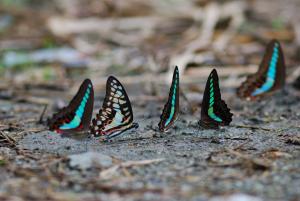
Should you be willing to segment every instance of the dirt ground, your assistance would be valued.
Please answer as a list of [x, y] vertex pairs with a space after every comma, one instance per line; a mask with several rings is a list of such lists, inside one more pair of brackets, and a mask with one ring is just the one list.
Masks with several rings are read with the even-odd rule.
[[[15, 149], [4, 147], [0, 149], [6, 158], [1, 166], [0, 173], [1, 178], [0, 191], [2, 195], [17, 196], [34, 200], [44, 199], [71, 200], [205, 200], [218, 195], [227, 195], [237, 192], [256, 196], [265, 200], [299, 200], [299, 190], [300, 182], [299, 173], [300, 167], [299, 126], [300, 108], [299, 93], [287, 85], [284, 91], [279, 92], [259, 103], [250, 103], [237, 99], [233, 90], [224, 89], [226, 100], [234, 115], [233, 121], [230, 126], [215, 130], [202, 130], [197, 123], [200, 117], [199, 107], [193, 114], [189, 113], [187, 108], [181, 107], [182, 113], [175, 126], [166, 133], [158, 132], [157, 125], [163, 101], [154, 99], [146, 100], [140, 100], [137, 95], [132, 103], [136, 121], [141, 126], [136, 130], [132, 130], [110, 142], [104, 143], [94, 138], [77, 139], [62, 137], [58, 134], [48, 131], [38, 131], [48, 129], [43, 125], [37, 124], [41, 112], [28, 112], [28, 108], [34, 109], [33, 105], [26, 103], [11, 104], [5, 101], [1, 101], [0, 108], [14, 119], [21, 119], [14, 124], [10, 124], [6, 131], [18, 133], [23, 132], [18, 128], [25, 128], [24, 137], [17, 141], [17, 154]], [[92, 165], [87, 169], [81, 169], [77, 167], [71, 167], [68, 156], [87, 152], [97, 152], [113, 158], [113, 164], [109, 167], [103, 167], [99, 165]], [[141, 165], [135, 164], [115, 169], [111, 175], [104, 172], [126, 161], [144, 161], [155, 160], [149, 164]], [[130, 87], [127, 93], [142, 93], [142, 87]], [[101, 103], [96, 97], [95, 110], [100, 107]], [[35, 111], [42, 111], [43, 107], [39, 107]], [[51, 109], [45, 115], [51, 116]], [[186, 102], [181, 98], [182, 106]]]
[[[134, 200], [169, 201], [173, 200], [210, 201], [300, 201], [300, 90], [295, 88], [295, 80], [300, 78], [300, 47], [299, 0], [247, 0], [191, 0], [187, 1], [171, 0], [122, 0], [116, 1], [104, 0], [14, 1], [0, 1], [0, 201], [103, 201]], [[48, 130], [47, 121], [56, 111], [66, 105], [76, 92], [83, 79], [88, 78], [92, 80], [95, 92], [94, 117], [100, 108], [104, 99], [106, 78], [111, 74], [118, 78], [126, 89], [132, 104], [135, 122], [139, 124], [139, 129], [129, 131], [109, 142], [104, 143], [89, 135], [65, 137]], [[274, 37], [280, 41], [285, 57], [287, 75], [285, 88], [260, 101], [249, 102], [238, 99], [234, 91], [248, 75], [255, 72], [264, 52], [266, 44]], [[214, 67], [218, 71], [222, 96], [234, 115], [231, 124], [218, 130], [204, 130], [198, 126], [203, 92], [207, 77]], [[176, 64], [180, 69], [180, 115], [174, 126], [167, 133], [159, 133], [157, 124], [168, 94], [171, 75]]]

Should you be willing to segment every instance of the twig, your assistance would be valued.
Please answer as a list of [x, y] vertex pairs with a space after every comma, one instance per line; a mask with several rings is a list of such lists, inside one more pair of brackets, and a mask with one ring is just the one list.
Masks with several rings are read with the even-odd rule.
[[[222, 139], [229, 140], [234, 140], [241, 141], [248, 140], [248, 138], [244, 137], [217, 137], [213, 136], [209, 137], [203, 136], [199, 137], [201, 136], [197, 136], [197, 139], [202, 140], [211, 140], [215, 139], [222, 140]], [[194, 133], [189, 133], [184, 132], [184, 133], [181, 134], [185, 135], [194, 135]]]
[[242, 143], [234, 148], [232, 149], [235, 150], [241, 149], [241, 147], [242, 147], [250, 142], [250, 140], [245, 141], [247, 142]]
[[145, 193], [149, 192], [156, 193], [164, 193], [164, 189], [158, 188], [133, 188], [135, 189], [129, 188], [120, 188], [115, 186], [102, 184], [99, 183], [98, 184], [96, 180], [95, 182], [90, 182], [86, 185], [89, 185], [87, 186], [94, 189], [95, 188], [99, 190], [103, 191], [107, 193], [114, 192], [118, 192], [119, 194], [142, 193], [142, 194]]
[[229, 27], [219, 39], [213, 48], [219, 50], [221, 50], [225, 48], [231, 37], [233, 37], [237, 27], [244, 21], [243, 15], [246, 9], [246, 4], [243, 2], [235, 1], [219, 5], [215, 2], [210, 3], [205, 7], [204, 12], [204, 16], [205, 16], [202, 27], [202, 33], [194, 40], [187, 44], [184, 51], [179, 54], [175, 54], [170, 60], [170, 66], [178, 65], [180, 72], [184, 72], [185, 68], [186, 68], [187, 64], [193, 62], [196, 55], [196, 50], [203, 49], [210, 45], [212, 42], [214, 34], [214, 30], [217, 23], [222, 19], [230, 17], [232, 19]]
[[35, 160], [39, 160], [40, 158], [35, 156], [32, 154], [30, 153], [32, 152], [28, 152], [26, 151], [28, 150], [24, 149], [17, 148], [16, 151], [18, 155], [22, 155], [31, 159]]
[[0, 131], [0, 138], [3, 138], [4, 140], [4, 142], [9, 143], [7, 144], [11, 147], [16, 147], [16, 143], [15, 139], [14, 139], [11, 137], [7, 135], [3, 132]]
[[22, 135], [27, 132], [32, 132], [37, 133], [38, 132], [47, 131], [47, 129], [43, 129], [33, 128], [34, 129], [24, 130], [16, 134], [18, 135]]
[[129, 143], [133, 141], [140, 141], [149, 139], [153, 139], [152, 135], [151, 137], [142, 137], [132, 138], [128, 139], [130, 138], [124, 139], [119, 139], [119, 140], [114, 142], [113, 140], [111, 143], [108, 144], [117, 144], [121, 143], [120, 144], [124, 142], [125, 143]]
[[234, 155], [240, 158], [247, 159], [251, 158], [250, 157], [246, 155], [244, 155], [234, 150], [229, 148], [225, 148], [225, 150], [229, 153]]
[[107, 36], [116, 30], [128, 31], [135, 30], [142, 30], [145, 35], [150, 34], [154, 27], [159, 23], [161, 19], [157, 17], [134, 17], [122, 18], [118, 19], [114, 18], [102, 19], [96, 18], [76, 19], [76, 20], [59, 17], [52, 17], [48, 22], [48, 26], [53, 33], [59, 36], [63, 36], [71, 34], [87, 33], [92, 32], [96, 32], [101, 35]]
[[234, 127], [238, 128], [242, 128], [257, 129], [267, 131], [275, 131], [277, 130], [266, 128], [261, 127], [246, 125], [231, 125]]
[[123, 168], [128, 168], [134, 166], [139, 166], [148, 165], [153, 163], [157, 163], [162, 161], [166, 159], [161, 158], [161, 159], [144, 160], [140, 161], [130, 161], [124, 162], [118, 165]]
[[115, 173], [118, 169], [123, 168], [129, 168], [135, 166], [139, 166], [148, 165], [153, 163], [157, 163], [162, 161], [165, 159], [154, 159], [150, 160], [134, 161], [129, 161], [123, 162], [119, 164], [113, 166], [105, 170], [100, 172], [100, 177], [103, 178], [108, 178]]
[[286, 142], [284, 143], [296, 145], [300, 145], [300, 137], [296, 136], [292, 136], [294, 137], [290, 137], [284, 141]]
[[264, 159], [264, 160], [257, 158], [253, 158], [247, 155], [242, 154], [234, 150], [227, 148], [224, 149], [229, 153], [234, 155], [244, 160], [244, 163], [241, 163], [245, 165], [250, 165], [250, 167], [254, 169], [258, 169], [265, 170], [270, 168], [271, 166], [270, 162], [268, 160]]

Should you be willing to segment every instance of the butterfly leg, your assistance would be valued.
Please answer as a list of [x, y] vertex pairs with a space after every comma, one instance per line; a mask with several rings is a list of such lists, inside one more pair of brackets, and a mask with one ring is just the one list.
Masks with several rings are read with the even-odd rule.
[[101, 139], [100, 140], [100, 141], [105, 142], [110, 142], [112, 138], [116, 137], [122, 134], [126, 131], [135, 128], [133, 129], [137, 129], [139, 126], [139, 124], [137, 123], [131, 123], [133, 124], [129, 127], [123, 130], [118, 131], [109, 135], [105, 136]]

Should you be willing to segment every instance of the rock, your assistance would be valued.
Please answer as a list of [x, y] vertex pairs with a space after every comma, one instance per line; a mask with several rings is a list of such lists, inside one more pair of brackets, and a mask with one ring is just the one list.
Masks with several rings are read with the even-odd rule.
[[106, 168], [111, 166], [112, 164], [112, 159], [111, 157], [100, 153], [94, 152], [86, 152], [84, 153], [71, 155], [67, 158], [69, 158], [69, 163], [70, 167], [75, 168], [77, 168], [83, 170], [94, 167], [99, 167]]

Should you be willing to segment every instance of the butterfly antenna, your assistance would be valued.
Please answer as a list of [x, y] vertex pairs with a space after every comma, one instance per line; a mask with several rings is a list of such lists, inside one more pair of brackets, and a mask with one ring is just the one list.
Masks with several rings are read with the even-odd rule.
[[193, 113], [194, 113], [193, 106], [193, 105], [189, 100], [186, 95], [183, 91], [183, 89], [182, 91], [180, 87], [179, 89], [179, 94], [187, 104], [188, 105], [187, 108], [188, 112]]
[[86, 138], [85, 143], [85, 152], [88, 152], [88, 145], [87, 147], [88, 142], [88, 138]]
[[48, 104], [45, 104], [41, 114], [40, 113], [40, 117], [38, 123], [39, 124], [43, 124], [44, 122], [44, 115], [48, 107]]
[[88, 143], [89, 139], [92, 139], [92, 136], [90, 135], [88, 135], [85, 140], [85, 151], [88, 152]]

